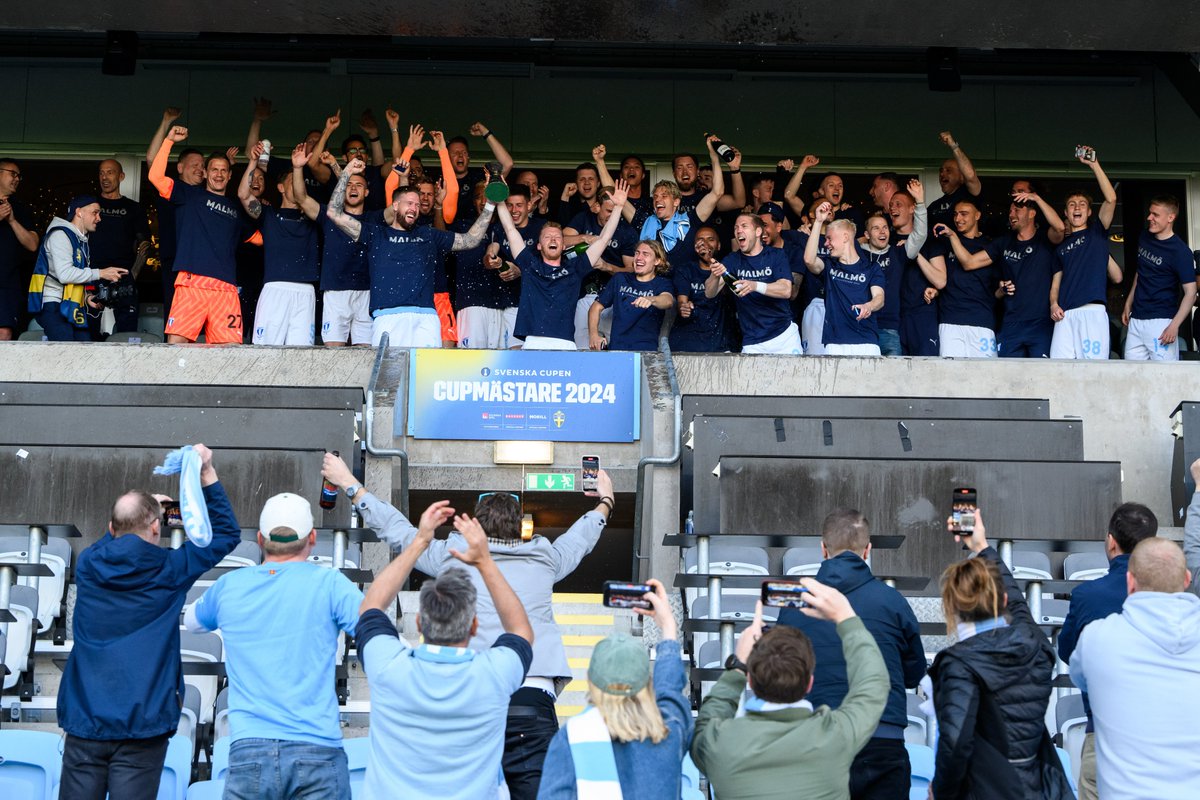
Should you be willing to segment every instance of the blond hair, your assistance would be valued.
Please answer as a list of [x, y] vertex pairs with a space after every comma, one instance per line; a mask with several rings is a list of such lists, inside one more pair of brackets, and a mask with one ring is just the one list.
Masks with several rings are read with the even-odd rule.
[[588, 692], [590, 703], [598, 709], [613, 740], [624, 743], [649, 739], [654, 745], [661, 742], [670, 734], [655, 700], [652, 680], [638, 692], [628, 697], [605, 693], [589, 681]]
[[944, 573], [942, 580], [942, 602], [948, 630], [953, 631], [958, 622], [973, 622], [1000, 617], [1004, 611], [1006, 596], [999, 570], [992, 562], [982, 558], [972, 558], [952, 564]]

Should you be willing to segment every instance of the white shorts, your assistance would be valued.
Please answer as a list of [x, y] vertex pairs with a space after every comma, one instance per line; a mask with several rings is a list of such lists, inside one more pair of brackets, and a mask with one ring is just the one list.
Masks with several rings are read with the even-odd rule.
[[821, 355], [826, 353], [823, 343], [823, 333], [826, 310], [824, 299], [815, 297], [804, 310], [801, 321], [802, 331], [802, 348], [804, 353], [808, 355]]
[[379, 311], [373, 321], [371, 344], [377, 347], [384, 332], [389, 335], [389, 346], [409, 348], [442, 348], [441, 321], [435, 309], [405, 307], [401, 309]]
[[524, 350], [552, 350], [575, 351], [578, 349], [574, 341], [552, 337], [534, 336], [527, 336], [524, 341]]
[[793, 321], [784, 332], [769, 340], [756, 344], [743, 346], [742, 352], [748, 354], [803, 354], [803, 349], [797, 325]]
[[370, 313], [369, 290], [337, 290], [323, 292], [323, 311], [322, 338], [324, 342], [366, 344], [372, 339], [372, 321]]
[[1064, 319], [1055, 323], [1052, 338], [1049, 356], [1053, 359], [1069, 359], [1104, 360], [1109, 358], [1110, 342], [1110, 334], [1108, 314], [1104, 305], [1096, 303], [1065, 311]]
[[839, 356], [873, 356], [878, 357], [882, 355], [881, 350], [878, 344], [835, 344], [831, 343], [824, 346], [826, 355]]
[[1130, 318], [1123, 357], [1128, 360], [1179, 361], [1179, 339], [1168, 345], [1163, 345], [1158, 340], [1165, 328], [1171, 323], [1171, 319], [1152, 319], [1145, 320]]
[[997, 358], [996, 336], [992, 329], [982, 327], [947, 324], [938, 324], [939, 340], [939, 356], [959, 358]]
[[[595, 294], [588, 294], [577, 301], [574, 317], [574, 336], [577, 349], [586, 350], [590, 349], [590, 337], [588, 323], [589, 309], [599, 296]], [[607, 339], [611, 339], [611, 330], [613, 310], [609, 307], [602, 310], [598, 326], [600, 334]]]
[[315, 333], [315, 289], [309, 284], [286, 282], [268, 282], [262, 287], [255, 313], [252, 343], [258, 345], [313, 345]]
[[474, 306], [460, 309], [457, 315], [458, 347], [470, 349], [506, 349], [518, 343], [513, 335], [518, 309], [514, 307], [501, 309]]

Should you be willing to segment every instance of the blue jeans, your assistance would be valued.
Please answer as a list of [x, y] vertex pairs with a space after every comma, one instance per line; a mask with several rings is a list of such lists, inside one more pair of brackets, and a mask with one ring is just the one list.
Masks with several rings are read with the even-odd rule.
[[305, 743], [266, 739], [243, 739], [233, 743], [230, 750], [230, 760], [223, 796], [223, 800], [287, 800], [291, 798], [305, 798], [337, 800], [350, 800], [349, 771], [345, 752], [341, 747], [333, 748]]
[[900, 356], [902, 352], [899, 330], [894, 329], [879, 329], [878, 334], [878, 340], [882, 356]]

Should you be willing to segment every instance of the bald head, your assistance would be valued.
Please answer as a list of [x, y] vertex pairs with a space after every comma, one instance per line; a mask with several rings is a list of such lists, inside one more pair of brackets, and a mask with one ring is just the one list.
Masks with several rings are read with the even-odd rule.
[[1191, 580], [1182, 549], [1174, 542], [1160, 537], [1153, 537], [1141, 541], [1134, 549], [1129, 561], [1128, 572], [1128, 590], [1130, 594], [1140, 591], [1150, 592], [1175, 593], [1185, 591], [1189, 585]]
[[114, 537], [132, 534], [148, 539], [153, 537], [161, 523], [162, 509], [159, 501], [149, 494], [141, 491], [131, 491], [120, 496], [114, 504], [110, 518], [110, 529]]

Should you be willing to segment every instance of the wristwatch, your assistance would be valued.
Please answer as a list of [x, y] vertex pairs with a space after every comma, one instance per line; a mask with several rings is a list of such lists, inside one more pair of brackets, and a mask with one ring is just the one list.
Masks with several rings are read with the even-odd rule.
[[738, 658], [736, 654], [731, 654], [726, 660], [723, 667], [727, 670], [735, 669], [747, 674], [747, 665]]
[[364, 488], [362, 484], [355, 484], [345, 488], [344, 492], [348, 498], [352, 500], [357, 493]]

